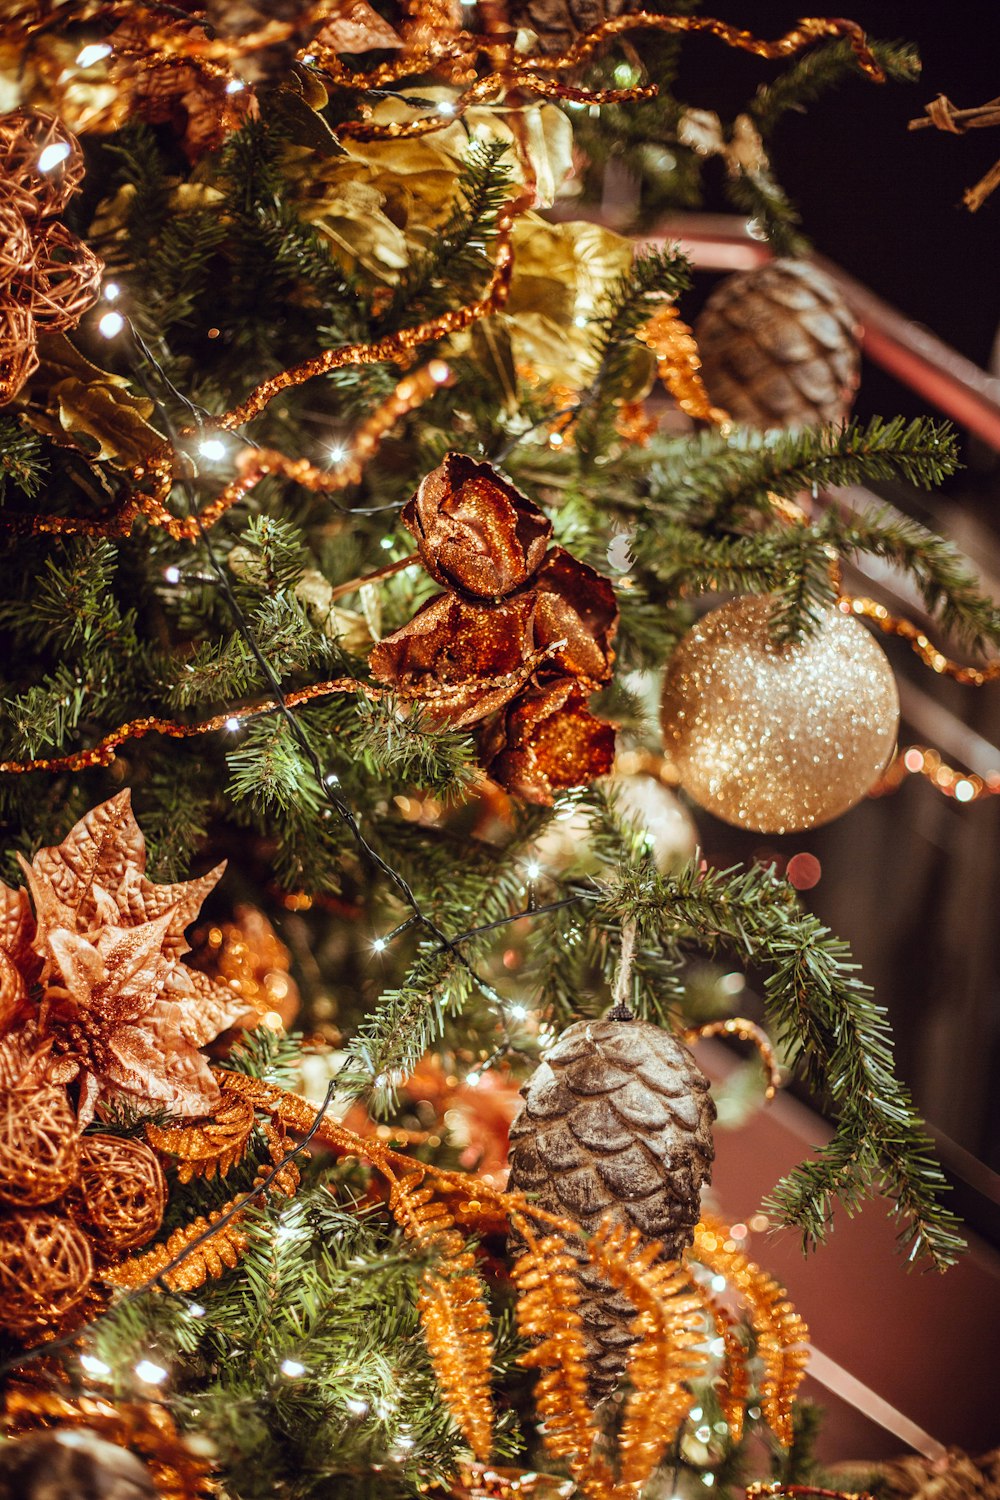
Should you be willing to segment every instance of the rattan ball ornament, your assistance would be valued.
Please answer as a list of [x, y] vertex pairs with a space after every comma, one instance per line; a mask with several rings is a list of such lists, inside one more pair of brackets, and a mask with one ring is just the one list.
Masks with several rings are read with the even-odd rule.
[[85, 1428], [73, 1427], [58, 1431], [35, 1433], [0, 1446], [0, 1500], [156, 1500], [157, 1489], [145, 1464], [134, 1454]]
[[137, 1139], [100, 1134], [88, 1134], [81, 1141], [79, 1186], [74, 1198], [79, 1215], [104, 1250], [120, 1253], [146, 1244], [161, 1226], [166, 1200], [166, 1182], [157, 1157], [145, 1143]]
[[14, 278], [24, 272], [33, 259], [34, 247], [27, 221], [15, 201], [0, 197], [0, 291], [7, 289]]
[[17, 1206], [33, 1206], [49, 1203], [63, 1194], [76, 1179], [79, 1171], [80, 1139], [75, 1116], [64, 1088], [43, 1087], [35, 1089], [0, 1088], [0, 1202]]
[[894, 753], [899, 721], [899, 696], [891, 667], [880, 646], [860, 623], [835, 607], [825, 613], [814, 633], [798, 641], [775, 643], [771, 629], [772, 600], [763, 596], [741, 597], [706, 615], [681, 641], [669, 663], [661, 701], [665, 749], [674, 762], [683, 788], [701, 807], [726, 822], [765, 834], [807, 830], [842, 815], [862, 800]]
[[16, 293], [30, 309], [37, 325], [42, 328], [65, 330], [76, 326], [82, 316], [98, 297], [104, 266], [102, 260], [58, 220], [45, 226], [36, 243], [33, 257], [16, 282]]
[[84, 176], [84, 159], [79, 143], [55, 116], [38, 110], [16, 109], [0, 116], [0, 196], [15, 202], [28, 220], [57, 214], [64, 209]]
[[39, 364], [36, 324], [29, 308], [0, 294], [0, 406], [7, 404], [20, 390]]
[[0, 1327], [19, 1337], [29, 1336], [47, 1326], [55, 1325], [81, 1301], [90, 1287], [93, 1276], [93, 1260], [90, 1243], [84, 1233], [68, 1219], [45, 1211], [12, 1213], [0, 1219]]
[[[700, 1192], [709, 1178], [714, 1149], [711, 1129], [716, 1114], [707, 1079], [686, 1047], [671, 1034], [616, 1007], [603, 1021], [579, 1021], [565, 1030], [523, 1089], [524, 1105], [510, 1127], [510, 1189], [528, 1194], [542, 1208], [570, 1218], [592, 1233], [606, 1216], [662, 1246], [663, 1261], [681, 1257], [700, 1215]], [[582, 1317], [587, 1344], [591, 1394], [597, 1401], [611, 1394], [624, 1371], [634, 1339], [635, 1307], [591, 1267], [579, 1248]]]

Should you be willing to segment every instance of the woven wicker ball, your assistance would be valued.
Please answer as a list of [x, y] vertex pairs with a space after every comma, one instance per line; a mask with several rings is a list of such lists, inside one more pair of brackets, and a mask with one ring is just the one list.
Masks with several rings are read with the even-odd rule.
[[0, 1089], [0, 1201], [21, 1207], [49, 1203], [63, 1194], [76, 1179], [79, 1169], [79, 1137], [74, 1114], [64, 1089], [54, 1087], [32, 1090]]
[[0, 295], [0, 407], [8, 403], [16, 396], [39, 363], [36, 346], [36, 332], [34, 320], [28, 308]]
[[3, 184], [3, 197], [14, 201], [28, 220], [62, 212], [84, 175], [84, 160], [78, 141], [54, 116], [41, 111], [18, 109], [0, 116], [0, 180]]
[[76, 1225], [49, 1212], [14, 1213], [0, 1220], [0, 1327], [17, 1336], [29, 1335], [45, 1326], [58, 1323], [86, 1294], [93, 1278], [93, 1257], [88, 1239]]
[[34, 248], [27, 222], [16, 202], [0, 198], [0, 289], [6, 289], [13, 279], [23, 273], [29, 267], [34, 254]]
[[84, 313], [98, 298], [104, 262], [59, 221], [46, 225], [36, 239], [34, 259], [16, 281], [14, 294], [30, 308], [37, 325], [42, 328], [65, 329], [75, 327]]
[[146, 1244], [161, 1225], [166, 1199], [166, 1185], [163, 1172], [154, 1153], [144, 1142], [131, 1138], [95, 1134], [85, 1136], [81, 1144], [81, 1165], [77, 1204], [80, 1217], [106, 1250], [121, 1252]]

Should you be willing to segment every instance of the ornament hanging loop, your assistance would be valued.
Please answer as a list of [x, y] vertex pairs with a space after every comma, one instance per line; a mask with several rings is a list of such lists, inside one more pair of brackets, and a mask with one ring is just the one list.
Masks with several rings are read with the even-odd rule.
[[612, 1007], [606, 1019], [618, 1021], [633, 1021], [635, 1017], [628, 1003], [631, 992], [631, 980], [634, 961], [637, 926], [635, 918], [626, 920], [622, 927], [620, 957], [611, 988]]

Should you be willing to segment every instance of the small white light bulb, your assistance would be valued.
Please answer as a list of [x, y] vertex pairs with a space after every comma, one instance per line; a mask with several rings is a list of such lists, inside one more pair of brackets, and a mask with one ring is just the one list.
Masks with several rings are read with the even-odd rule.
[[455, 105], [449, 102], [443, 102], [439, 104], [438, 109], [439, 114], [446, 116], [453, 116], [455, 113]]
[[701, 1475], [701, 1482], [707, 1487], [712, 1487], [715, 1483], [715, 1474], [708, 1472]]
[[383, 549], [387, 550], [391, 549], [394, 544], [394, 539], [392, 536], [388, 536], [381, 539], [380, 545]]
[[113, 48], [106, 42], [98, 42], [85, 45], [77, 55], [76, 60], [77, 65], [82, 68], [88, 68], [111, 54]]
[[480, 1081], [480, 1074], [474, 1071], [467, 1074], [465, 1081], [467, 1085], [474, 1087], [478, 1085]]
[[213, 437], [204, 439], [200, 442], [198, 451], [202, 457], [211, 462], [218, 462], [225, 458], [227, 451], [227, 446], [221, 439]]
[[164, 570], [163, 576], [166, 583], [173, 585], [179, 583], [181, 576], [181, 569], [176, 565], [168, 565]]
[[363, 1399], [353, 1398], [347, 1398], [344, 1403], [347, 1409], [355, 1416], [363, 1416], [367, 1415], [370, 1409], [369, 1403]]
[[525, 866], [525, 874], [528, 880], [533, 881], [537, 879], [541, 873], [541, 866], [537, 861], [531, 860]]
[[516, 1019], [521, 1020], [526, 1018], [528, 1014], [527, 1007], [519, 1003], [515, 1003], [510, 1006], [510, 1013]]
[[241, 727], [239, 718], [232, 716], [225, 720], [225, 728], [231, 732], [236, 732]]
[[324, 779], [326, 785], [331, 786], [339, 784], [340, 780], [338, 773], [330, 772]]
[[121, 293], [121, 288], [117, 282], [112, 281], [105, 284], [103, 291], [104, 298], [109, 302], [113, 302], [117, 300]]
[[717, 1292], [721, 1292], [725, 1291], [727, 1285], [726, 1278], [722, 1275], [714, 1275], [711, 1279], [711, 1286], [713, 1291]]
[[330, 459], [335, 464], [339, 464], [344, 460], [347, 455], [347, 450], [345, 446], [338, 444], [330, 448]]
[[60, 165], [71, 153], [71, 145], [64, 141], [59, 141], [50, 144], [43, 148], [38, 158], [37, 166], [39, 171], [48, 172]]
[[115, 311], [111, 311], [102, 315], [98, 322], [99, 332], [106, 338], [112, 338], [117, 336], [125, 326], [125, 320], [121, 314]]
[[188, 1310], [188, 1314], [192, 1317], [197, 1318], [201, 1318], [205, 1316], [206, 1310], [204, 1306], [196, 1302], [189, 1305]]
[[387, 946], [387, 941], [383, 938], [380, 937], [373, 940], [372, 947], [374, 952], [379, 953], [383, 952]]
[[147, 1384], [154, 1385], [160, 1384], [167, 1378], [168, 1370], [148, 1359], [142, 1359], [134, 1367], [134, 1372], [140, 1380]]
[[298, 1360], [287, 1358], [282, 1363], [280, 1367], [281, 1373], [290, 1378], [297, 1378], [303, 1375], [306, 1371], [306, 1366]]
[[226, 84], [225, 93], [231, 95], [244, 91], [246, 86], [244, 82], [237, 78], [233, 78]]
[[105, 1377], [111, 1374], [111, 1367], [98, 1357], [89, 1354], [85, 1354], [80, 1357], [80, 1364], [86, 1373], [95, 1377]]

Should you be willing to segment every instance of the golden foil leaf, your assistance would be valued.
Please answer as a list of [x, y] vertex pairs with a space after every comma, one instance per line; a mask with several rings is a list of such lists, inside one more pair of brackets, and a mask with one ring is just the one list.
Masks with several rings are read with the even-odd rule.
[[252, 1104], [223, 1090], [221, 1103], [212, 1116], [189, 1125], [162, 1126], [149, 1123], [145, 1126], [146, 1138], [155, 1149], [178, 1160], [177, 1175], [180, 1182], [184, 1183], [199, 1175], [212, 1180], [216, 1175], [225, 1176], [245, 1155], [253, 1129], [255, 1116]]
[[164, 445], [162, 437], [147, 421], [153, 410], [153, 402], [132, 394], [125, 378], [100, 369], [78, 352], [62, 334], [47, 334], [38, 338], [39, 365], [24, 387], [25, 418], [38, 430], [64, 443], [67, 437], [92, 457], [111, 462], [118, 468], [130, 468]]
[[[583, 222], [552, 224], [531, 213], [520, 216], [514, 230], [515, 267], [510, 296], [501, 317], [508, 330], [516, 363], [530, 365], [542, 383], [553, 383], [579, 390], [592, 381], [598, 366], [594, 320], [606, 304], [613, 287], [631, 268], [633, 253], [632, 241], [596, 224]], [[629, 395], [638, 394], [640, 380]]]

